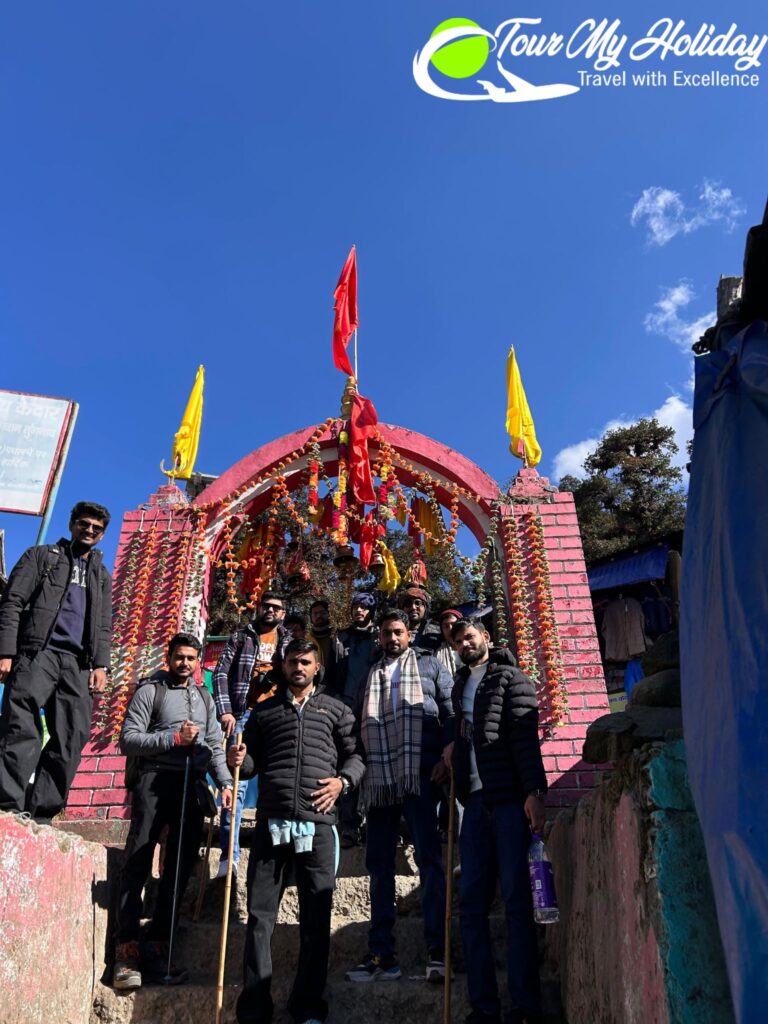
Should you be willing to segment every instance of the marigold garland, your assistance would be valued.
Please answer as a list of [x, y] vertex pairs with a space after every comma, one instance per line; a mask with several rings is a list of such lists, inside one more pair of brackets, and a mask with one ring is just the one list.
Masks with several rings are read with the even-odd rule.
[[517, 517], [513, 515], [504, 523], [503, 540], [506, 557], [512, 612], [512, 619], [518, 659], [522, 670], [535, 681], [540, 677], [536, 654], [533, 625], [531, 619], [531, 600], [525, 567], [517, 530]]
[[531, 508], [525, 515], [527, 520], [525, 528], [529, 544], [531, 566], [535, 586], [537, 614], [546, 671], [546, 678], [553, 724], [557, 726], [562, 725], [568, 713], [568, 695], [565, 681], [560, 641], [552, 595], [550, 575], [545, 543], [543, 521], [537, 510]]
[[113, 689], [114, 701], [112, 712], [112, 738], [118, 739], [133, 690], [131, 686], [137, 679], [135, 668], [140, 628], [144, 620], [150, 577], [154, 567], [154, 554], [157, 526], [156, 517], [152, 522], [146, 541], [142, 541], [140, 553], [141, 564], [138, 571], [131, 610], [131, 617], [127, 625], [121, 661], [123, 677], [120, 683]]

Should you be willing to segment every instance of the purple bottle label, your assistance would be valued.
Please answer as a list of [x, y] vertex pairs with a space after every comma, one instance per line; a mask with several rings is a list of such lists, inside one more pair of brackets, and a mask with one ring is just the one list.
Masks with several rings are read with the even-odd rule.
[[529, 871], [534, 909], [551, 909], [557, 907], [552, 866], [549, 860], [529, 862]]

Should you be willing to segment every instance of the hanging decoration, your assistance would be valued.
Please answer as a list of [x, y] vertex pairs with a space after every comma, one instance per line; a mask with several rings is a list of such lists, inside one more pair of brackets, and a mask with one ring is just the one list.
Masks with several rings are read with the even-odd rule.
[[384, 569], [380, 580], [377, 589], [390, 595], [394, 594], [399, 587], [401, 582], [401, 577], [396, 565], [393, 554], [383, 542], [379, 542], [378, 550], [383, 560]]
[[542, 518], [534, 508], [526, 513], [526, 532], [530, 549], [531, 563], [536, 594], [536, 610], [546, 671], [546, 679], [553, 724], [558, 727], [565, 721], [568, 710], [568, 695], [565, 681], [560, 642], [553, 600]]
[[516, 650], [519, 664], [522, 670], [535, 681], [539, 676], [539, 672], [535, 649], [533, 625], [531, 617], [531, 600], [523, 557], [517, 530], [517, 516], [510, 518], [505, 522], [503, 540], [507, 562], [513, 626]]

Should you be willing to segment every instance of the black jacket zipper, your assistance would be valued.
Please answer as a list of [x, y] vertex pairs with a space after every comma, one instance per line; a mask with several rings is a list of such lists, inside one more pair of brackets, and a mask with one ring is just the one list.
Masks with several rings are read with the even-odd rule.
[[299, 814], [299, 794], [301, 774], [303, 738], [303, 716], [306, 711], [306, 707], [301, 711], [296, 707], [292, 705], [294, 713], [297, 715], [298, 721], [297, 755], [296, 764], [296, 774], [294, 794], [294, 818], [298, 820]]

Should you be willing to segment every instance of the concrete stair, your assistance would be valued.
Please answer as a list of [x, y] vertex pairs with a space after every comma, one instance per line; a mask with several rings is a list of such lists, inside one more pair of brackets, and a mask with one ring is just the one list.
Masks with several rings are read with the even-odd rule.
[[[344, 972], [360, 960], [368, 949], [369, 896], [363, 849], [342, 850], [333, 911], [327, 995], [330, 1007], [329, 1024], [370, 1024], [391, 1021], [401, 1024], [440, 1024], [443, 1012], [443, 987], [424, 981], [425, 949], [416, 869], [410, 849], [398, 849], [396, 865], [397, 917], [396, 940], [403, 977], [400, 981], [357, 985], [344, 980]], [[178, 987], [147, 986], [132, 993], [119, 994], [105, 983], [111, 980], [107, 971], [95, 992], [90, 1024], [214, 1024], [220, 931], [225, 883], [214, 878], [220, 856], [215, 848], [211, 853], [208, 883], [199, 922], [191, 921], [199, 882], [193, 879], [182, 902], [173, 960], [190, 970], [190, 983]], [[289, 887], [284, 894], [273, 938], [275, 1024], [286, 1024], [290, 1019], [285, 1009], [293, 978], [298, 946], [298, 902], [295, 888]], [[248, 849], [244, 846], [230, 910], [222, 1021], [226, 1024], [235, 1024], [234, 1007], [240, 987], [247, 915], [246, 888]], [[468, 1011], [457, 919], [455, 915], [453, 927], [456, 972], [452, 992], [452, 1021], [463, 1021]], [[505, 950], [503, 917], [494, 911], [491, 922], [497, 971], [503, 969]], [[562, 1024], [554, 996], [546, 1024]], [[505, 979], [499, 975], [500, 992], [505, 990]]]

